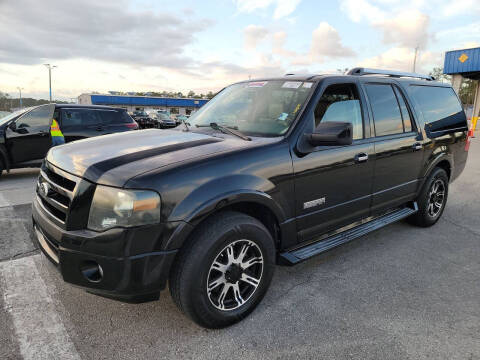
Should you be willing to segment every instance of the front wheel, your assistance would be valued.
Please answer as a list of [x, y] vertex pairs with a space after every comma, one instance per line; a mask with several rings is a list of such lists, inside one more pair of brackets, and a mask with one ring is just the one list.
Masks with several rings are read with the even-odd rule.
[[219, 328], [227, 326], [239, 321], [252, 312], [262, 299], [268, 288], [274, 272], [275, 254], [274, 242], [269, 232], [264, 225], [254, 218], [241, 213], [231, 212], [225, 212], [209, 219], [196, 230], [194, 235], [181, 251], [173, 267], [170, 277], [169, 286], [173, 299], [182, 311], [200, 325], [209, 328]]
[[420, 194], [417, 199], [417, 201], [419, 208], [418, 212], [411, 216], [408, 220], [412, 223], [419, 226], [426, 227], [434, 225], [442, 215], [446, 205], [448, 194], [448, 176], [445, 170], [441, 168], [435, 168], [433, 171], [425, 182]]

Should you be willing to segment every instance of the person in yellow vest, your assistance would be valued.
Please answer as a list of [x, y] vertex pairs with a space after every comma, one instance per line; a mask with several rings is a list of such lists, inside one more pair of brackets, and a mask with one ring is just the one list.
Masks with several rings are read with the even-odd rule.
[[57, 121], [53, 118], [50, 131], [51, 135], [52, 143], [52, 147], [66, 143]]

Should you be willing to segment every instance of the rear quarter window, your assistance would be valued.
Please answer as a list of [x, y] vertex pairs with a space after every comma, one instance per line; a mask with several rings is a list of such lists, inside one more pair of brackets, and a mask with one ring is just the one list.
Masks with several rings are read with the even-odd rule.
[[128, 115], [126, 111], [122, 110], [98, 110], [96, 111], [101, 120], [103, 125], [108, 125], [119, 124], [130, 123], [134, 120]]
[[468, 126], [466, 121], [466, 117], [461, 105], [453, 89], [448, 87], [424, 86], [420, 85], [410, 85], [408, 89], [410, 96], [414, 98], [421, 110], [426, 124], [426, 131], [434, 133], [443, 133], [455, 130], [467, 130]]

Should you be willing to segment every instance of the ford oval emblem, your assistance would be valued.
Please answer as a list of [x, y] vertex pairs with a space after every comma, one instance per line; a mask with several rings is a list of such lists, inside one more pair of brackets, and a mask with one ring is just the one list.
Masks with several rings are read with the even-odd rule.
[[44, 196], [48, 196], [48, 195], [50, 191], [50, 185], [48, 183], [44, 182], [43, 181], [40, 185], [40, 190]]

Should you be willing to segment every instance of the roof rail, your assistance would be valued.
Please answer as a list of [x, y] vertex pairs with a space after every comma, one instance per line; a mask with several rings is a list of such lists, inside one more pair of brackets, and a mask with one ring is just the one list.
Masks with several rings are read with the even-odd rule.
[[394, 77], [407, 77], [423, 79], [428, 81], [435, 80], [433, 76], [414, 73], [387, 70], [364, 68], [359, 67], [349, 70], [345, 75], [354, 75], [358, 76], [369, 75], [384, 75]]

